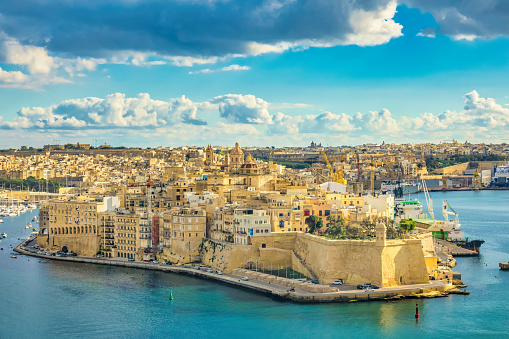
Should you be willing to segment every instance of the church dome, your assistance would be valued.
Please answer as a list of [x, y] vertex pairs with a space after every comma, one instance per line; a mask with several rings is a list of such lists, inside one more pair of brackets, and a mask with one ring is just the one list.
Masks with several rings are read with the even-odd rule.
[[232, 155], [242, 155], [244, 154], [242, 150], [240, 148], [238, 142], [236, 142], [235, 147], [231, 152]]

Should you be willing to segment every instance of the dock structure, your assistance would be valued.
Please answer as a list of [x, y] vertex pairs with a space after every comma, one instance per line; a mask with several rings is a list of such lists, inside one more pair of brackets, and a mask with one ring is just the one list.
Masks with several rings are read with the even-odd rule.
[[464, 256], [476, 256], [480, 254], [477, 252], [463, 248], [460, 247], [453, 243], [443, 240], [441, 240], [437, 239], [438, 244], [444, 248], [446, 248], [451, 255], [455, 257]]

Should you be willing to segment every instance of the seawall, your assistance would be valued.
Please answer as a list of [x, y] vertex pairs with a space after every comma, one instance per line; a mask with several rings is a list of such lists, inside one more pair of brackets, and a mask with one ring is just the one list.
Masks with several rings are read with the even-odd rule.
[[407, 285], [388, 288], [366, 292], [363, 290], [351, 290], [335, 292], [329, 292], [332, 289], [326, 285], [317, 285], [316, 287], [323, 286], [323, 290], [327, 292], [316, 293], [304, 291], [288, 292], [288, 287], [277, 284], [268, 284], [264, 282], [255, 280], [243, 281], [240, 276], [225, 274], [221, 275], [191, 268], [187, 268], [182, 266], [172, 266], [141, 262], [118, 261], [116, 260], [81, 257], [59, 257], [49, 256], [42, 254], [32, 253], [22, 248], [27, 241], [26, 239], [13, 250], [18, 253], [43, 259], [57, 260], [71, 262], [115, 266], [162, 271], [178, 274], [182, 274], [198, 278], [213, 280], [222, 283], [264, 294], [279, 300], [287, 300], [298, 303], [319, 303], [342, 302], [369, 301], [397, 300], [407, 298], [419, 298], [442, 297], [447, 296], [453, 285], [440, 281], [436, 281], [424, 284]]

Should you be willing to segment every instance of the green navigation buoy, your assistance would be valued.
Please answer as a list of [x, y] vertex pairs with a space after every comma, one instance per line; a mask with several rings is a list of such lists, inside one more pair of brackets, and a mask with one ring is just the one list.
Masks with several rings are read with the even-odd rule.
[[169, 299], [172, 300], [173, 300], [172, 290], [170, 290], [170, 294]]

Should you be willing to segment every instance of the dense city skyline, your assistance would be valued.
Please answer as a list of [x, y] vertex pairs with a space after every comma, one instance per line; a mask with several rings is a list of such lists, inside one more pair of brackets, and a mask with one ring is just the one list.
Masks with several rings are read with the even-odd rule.
[[2, 109], [0, 113], [1, 147], [40, 146], [54, 141], [92, 143], [92, 139], [120, 146], [232, 145], [237, 140], [245, 146], [306, 146], [313, 140], [329, 146], [361, 144], [365, 142], [438, 142], [448, 139], [475, 142], [504, 142], [509, 117], [507, 76], [509, 72], [506, 16], [509, 10], [501, 1], [448, 3], [424, 1], [359, 1], [350, 3], [294, 1], [196, 1], [109, 2], [76, 4], [60, 1], [44, 4], [37, 1], [0, 5], [0, 87]]

